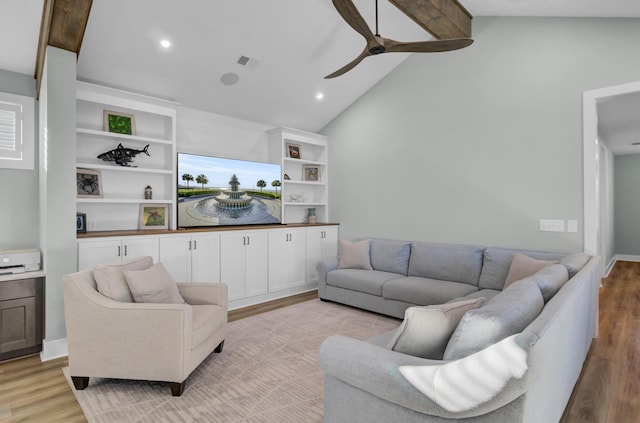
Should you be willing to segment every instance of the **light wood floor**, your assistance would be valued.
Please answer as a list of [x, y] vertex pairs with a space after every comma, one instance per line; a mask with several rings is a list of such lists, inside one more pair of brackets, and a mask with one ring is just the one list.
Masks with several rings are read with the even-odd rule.
[[[608, 278], [603, 281], [603, 287], [600, 292], [600, 336], [592, 345], [581, 376], [562, 419], [562, 423], [615, 423], [640, 421], [640, 263], [618, 262]], [[38, 355], [0, 364], [0, 422], [87, 422], [61, 371], [67, 364], [66, 358], [41, 363]], [[316, 291], [285, 299], [229, 312], [230, 321], [318, 297]]]

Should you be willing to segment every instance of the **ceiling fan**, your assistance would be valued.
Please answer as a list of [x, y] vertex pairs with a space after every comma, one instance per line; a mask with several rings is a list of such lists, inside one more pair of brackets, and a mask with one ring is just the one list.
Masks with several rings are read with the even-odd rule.
[[365, 38], [367, 45], [361, 54], [351, 62], [329, 75], [325, 76], [325, 79], [333, 78], [341, 75], [351, 70], [365, 58], [369, 56], [385, 53], [394, 52], [424, 53], [431, 52], [439, 52], [455, 50], [469, 46], [473, 43], [473, 39], [469, 38], [460, 38], [413, 42], [401, 42], [386, 38], [380, 36], [378, 32], [378, 0], [375, 0], [376, 10], [376, 30], [375, 35], [371, 30], [351, 0], [332, 0], [335, 7], [346, 22], [355, 30]]

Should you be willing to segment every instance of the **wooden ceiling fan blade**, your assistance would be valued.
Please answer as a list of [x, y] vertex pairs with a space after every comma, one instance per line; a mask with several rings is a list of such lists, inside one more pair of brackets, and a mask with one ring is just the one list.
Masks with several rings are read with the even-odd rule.
[[472, 16], [458, 0], [388, 0], [394, 5], [424, 29], [438, 39], [471, 38], [472, 22]]
[[324, 79], [330, 79], [341, 75], [351, 70], [357, 65], [365, 58], [371, 55], [368, 49], [365, 49], [358, 57], [346, 65], [331, 74], [324, 77]]
[[387, 39], [385, 41], [386, 52], [403, 52], [418, 53], [441, 52], [450, 51], [465, 48], [473, 43], [473, 39], [467, 38], [459, 38], [457, 39], [453, 39], [417, 42], [399, 42]]
[[353, 29], [364, 37], [368, 41], [374, 38], [374, 34], [373, 33], [360, 13], [351, 0], [332, 0], [333, 3], [336, 9], [343, 18]]

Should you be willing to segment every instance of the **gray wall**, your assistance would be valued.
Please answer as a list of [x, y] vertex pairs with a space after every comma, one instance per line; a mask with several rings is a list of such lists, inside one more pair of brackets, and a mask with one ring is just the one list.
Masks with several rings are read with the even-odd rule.
[[[631, 54], [640, 42], [640, 19], [474, 18], [474, 46], [455, 52], [413, 55], [322, 130], [330, 139], [330, 219], [341, 223], [341, 237], [372, 236], [532, 248], [559, 251], [574, 251], [583, 249], [582, 91], [639, 80], [640, 55]], [[579, 233], [550, 233], [537, 231], [540, 218], [579, 220]]]
[[640, 256], [640, 155], [623, 155], [615, 157], [615, 250], [616, 254], [625, 255], [636, 255]]
[[[5, 249], [35, 248], [39, 247], [38, 226], [38, 170], [24, 170], [0, 169], [0, 250]], [[20, 95], [35, 97], [36, 85], [35, 79], [31, 76], [0, 70], [0, 91]], [[34, 134], [39, 133], [35, 127]]]

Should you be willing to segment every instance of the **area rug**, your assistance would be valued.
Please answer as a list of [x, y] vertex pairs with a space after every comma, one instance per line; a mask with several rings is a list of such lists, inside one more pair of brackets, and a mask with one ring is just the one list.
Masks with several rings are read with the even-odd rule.
[[[329, 335], [340, 334], [361, 339], [369, 338], [399, 326], [398, 320], [332, 303], [312, 300], [229, 323], [224, 349], [221, 354], [212, 354], [190, 375], [182, 397], [172, 397], [168, 386], [160, 383], [91, 378], [88, 388], [82, 391], [73, 390], [89, 423], [118, 422], [165, 422], [169, 423], [180, 422], [249, 422], [298, 423], [323, 422], [323, 373], [317, 362], [320, 345]], [[64, 369], [68, 381], [68, 369]]]

